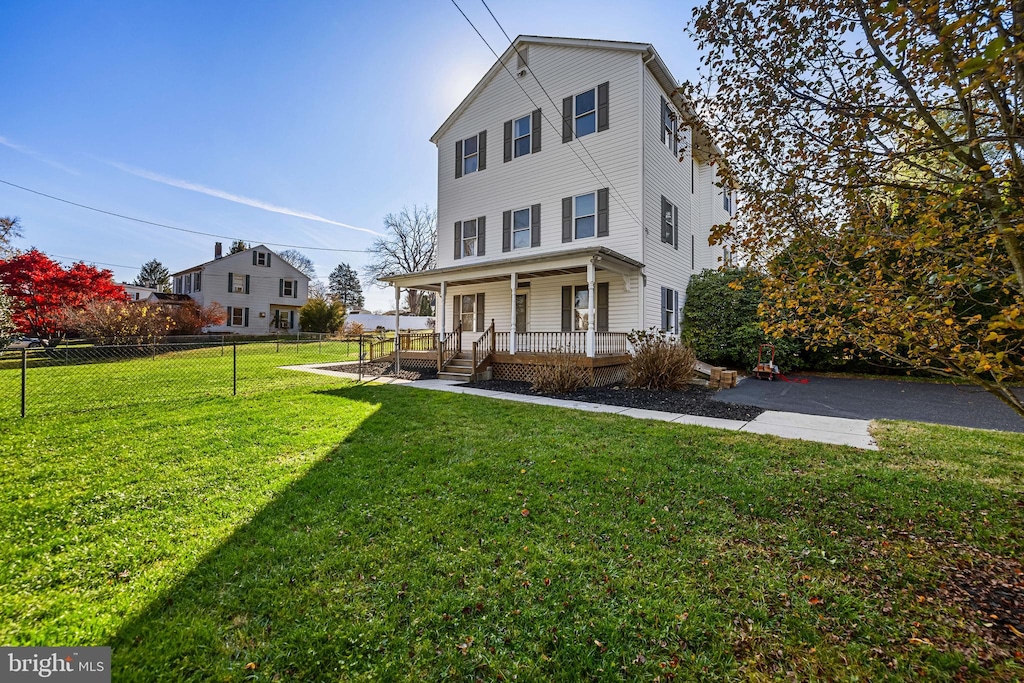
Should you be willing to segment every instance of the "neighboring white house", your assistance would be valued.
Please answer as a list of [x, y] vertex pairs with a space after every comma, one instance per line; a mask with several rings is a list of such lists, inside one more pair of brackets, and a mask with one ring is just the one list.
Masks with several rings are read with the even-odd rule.
[[150, 295], [160, 291], [158, 288], [141, 286], [127, 283], [120, 283], [120, 286], [123, 287], [131, 301], [146, 301]]
[[227, 315], [224, 325], [211, 327], [208, 331], [254, 334], [299, 330], [298, 311], [307, 302], [309, 278], [264, 245], [259, 245], [234, 254], [223, 256], [221, 243], [216, 243], [214, 260], [172, 274], [173, 292], [179, 295], [186, 295], [201, 305], [216, 303], [224, 307]]
[[707, 245], [711, 226], [729, 219], [734, 196], [717, 185], [718, 177], [705, 152], [713, 143], [700, 138], [691, 146], [692, 131], [678, 129], [679, 113], [691, 106], [676, 93], [677, 83], [651, 44], [520, 35], [430, 139], [438, 147], [438, 264], [434, 270], [387, 278], [395, 287], [439, 291], [437, 326], [442, 335], [461, 323], [463, 332], [478, 336], [494, 321], [495, 351], [510, 355], [564, 348], [592, 357], [621, 352], [624, 333], [653, 326], [678, 332], [686, 288], [692, 274], [720, 265], [727, 251]]

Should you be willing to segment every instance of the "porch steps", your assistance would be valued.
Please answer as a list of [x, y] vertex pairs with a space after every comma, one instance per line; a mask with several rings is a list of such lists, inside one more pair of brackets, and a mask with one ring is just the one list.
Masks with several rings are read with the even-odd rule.
[[463, 382], [468, 382], [473, 381], [473, 369], [472, 353], [463, 351], [454, 357], [445, 367], [442, 372], [438, 373], [438, 378], [444, 380]]

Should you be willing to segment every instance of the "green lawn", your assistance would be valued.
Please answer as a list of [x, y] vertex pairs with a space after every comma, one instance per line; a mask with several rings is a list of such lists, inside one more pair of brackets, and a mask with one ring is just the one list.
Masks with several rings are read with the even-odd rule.
[[155, 401], [128, 409], [0, 420], [0, 529], [0, 644], [113, 645], [115, 680], [385, 680], [776, 679], [960, 679], [1017, 680], [1024, 676], [1024, 639], [972, 607], [958, 577], [995, 574], [1012, 583], [1024, 553], [1024, 436], [889, 422], [878, 433], [883, 450], [872, 452], [390, 386], [358, 386], [327, 378], [270, 369], [238, 396], [211, 393], [196, 401]]

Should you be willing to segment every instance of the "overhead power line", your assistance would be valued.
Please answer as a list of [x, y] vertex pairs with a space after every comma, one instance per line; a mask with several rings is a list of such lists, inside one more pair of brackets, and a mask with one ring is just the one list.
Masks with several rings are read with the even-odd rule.
[[221, 235], [159, 223], [97, 208], [65, 199], [0, 179], [0, 183], [46, 198], [84, 209], [138, 223], [186, 233], [228, 240], [240, 239], [243, 241], [271, 246], [301, 249], [315, 251], [354, 253], [369, 253], [369, 250], [344, 249], [277, 243], [255, 239]]
[[[573, 130], [573, 138], [586, 153], [603, 177], [603, 181], [571, 144], [569, 148], [577, 158], [598, 182], [607, 184], [616, 202], [642, 230], [644, 226], [633, 211], [622, 198], [619, 192], [582, 141]], [[548, 117], [544, 112], [545, 108], [540, 107], [506, 65], [501, 61], [501, 57], [494, 49], [469, 18], [455, 0], [451, 0], [453, 4], [494, 56], [498, 62], [535, 108], [540, 110], [542, 118], [554, 132], [556, 136], [561, 136], [561, 131]], [[559, 109], [528, 64], [526, 67], [551, 103], [554, 111]], [[508, 40], [508, 35], [485, 3], [484, 5]], [[519, 54], [510, 38], [510, 46]]]

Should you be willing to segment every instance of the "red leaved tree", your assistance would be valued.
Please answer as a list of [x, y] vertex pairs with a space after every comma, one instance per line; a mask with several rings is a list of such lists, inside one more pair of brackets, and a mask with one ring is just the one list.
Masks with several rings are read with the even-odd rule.
[[19, 331], [41, 337], [49, 338], [63, 332], [64, 311], [70, 308], [79, 308], [91, 301], [125, 301], [127, 296], [123, 287], [114, 283], [112, 271], [78, 263], [66, 269], [37, 250], [33, 249], [6, 260], [0, 260], [0, 281], [6, 286], [8, 295], [14, 300], [13, 321]]

